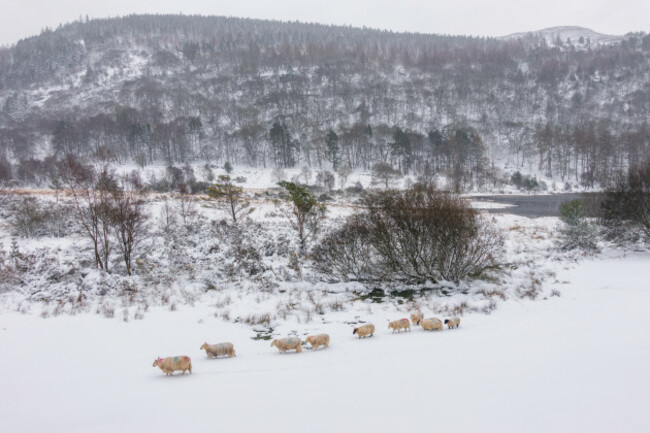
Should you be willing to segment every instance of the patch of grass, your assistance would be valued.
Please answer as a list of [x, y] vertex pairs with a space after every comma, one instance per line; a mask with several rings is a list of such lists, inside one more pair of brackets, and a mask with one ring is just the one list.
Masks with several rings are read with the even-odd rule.
[[500, 290], [495, 289], [489, 290], [485, 290], [485, 289], [481, 292], [486, 298], [490, 298], [497, 297], [504, 301], [507, 299], [507, 298], [504, 292]]
[[258, 325], [262, 325], [268, 327], [271, 321], [271, 317], [269, 313], [259, 314], [260, 315], [252, 314], [243, 318], [242, 321], [247, 324], [253, 326]]

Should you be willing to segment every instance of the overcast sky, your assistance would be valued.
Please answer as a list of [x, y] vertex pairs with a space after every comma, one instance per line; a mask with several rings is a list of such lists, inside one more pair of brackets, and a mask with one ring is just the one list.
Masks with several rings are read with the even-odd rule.
[[111, 17], [136, 13], [174, 13], [216, 15], [301, 21], [362, 26], [399, 31], [414, 31], [428, 33], [498, 36], [562, 25], [579, 25], [606, 34], [622, 34], [632, 31], [650, 32], [650, 0], [400, 0], [203, 0], [0, 0], [0, 45], [12, 44], [23, 38], [37, 34], [45, 27], [55, 28], [61, 23], [72, 21], [87, 15], [91, 18]]

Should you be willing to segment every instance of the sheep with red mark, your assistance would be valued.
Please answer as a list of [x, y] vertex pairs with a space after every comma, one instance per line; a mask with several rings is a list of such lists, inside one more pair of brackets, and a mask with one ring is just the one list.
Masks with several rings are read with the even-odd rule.
[[428, 318], [420, 321], [419, 324], [425, 330], [429, 331], [434, 330], [438, 330], [442, 331], [443, 329], [443, 324], [441, 320], [437, 318]]
[[460, 319], [459, 317], [455, 317], [450, 319], [445, 319], [444, 324], [446, 324], [447, 325], [449, 329], [455, 328], [459, 328], [458, 327], [460, 323]]
[[191, 359], [186, 356], [174, 356], [176, 357], [157, 358], [153, 363], [153, 367], [158, 367], [167, 375], [172, 375], [174, 371], [182, 371], [183, 376], [187, 370], [192, 375], [192, 366]]
[[355, 334], [359, 336], [359, 338], [364, 338], [368, 336], [373, 336], [375, 331], [375, 326], [372, 324], [367, 324], [354, 328], [353, 333], [354, 336]]
[[307, 337], [305, 343], [310, 343], [310, 344], [313, 349], [317, 349], [321, 346], [325, 347], [323, 348], [328, 348], [329, 344], [330, 338], [328, 334], [319, 334], [317, 335], [311, 335]]
[[200, 348], [200, 350], [205, 350], [206, 354], [208, 358], [216, 358], [219, 356], [223, 356], [234, 357], [235, 353], [233, 344], [229, 342], [220, 343], [216, 344], [208, 344], [206, 341]]
[[281, 353], [285, 353], [289, 350], [294, 350], [299, 354], [302, 350], [302, 342], [300, 338], [294, 337], [287, 337], [289, 338], [274, 339], [271, 344], [271, 347], [275, 346]]
[[405, 330], [406, 331], [410, 331], [410, 323], [408, 319], [404, 318], [398, 320], [389, 322], [388, 327], [388, 329], [392, 329], [394, 334], [395, 331]]

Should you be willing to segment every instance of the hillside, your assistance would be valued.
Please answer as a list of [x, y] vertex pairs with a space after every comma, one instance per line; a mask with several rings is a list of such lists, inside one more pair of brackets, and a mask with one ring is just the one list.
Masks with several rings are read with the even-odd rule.
[[588, 36], [591, 45], [548, 44], [546, 38], [562, 40], [576, 36], [576, 28], [550, 29], [540, 37], [533, 34], [499, 39], [400, 33], [347, 27], [216, 17], [160, 15], [138, 15], [71, 23], [23, 40], [0, 53], [0, 183], [45, 184], [55, 175], [55, 161], [68, 153], [95, 162], [180, 165], [195, 162], [271, 167], [349, 168], [367, 170], [376, 162], [388, 162], [403, 173], [426, 180], [438, 173], [453, 177], [458, 188], [487, 189], [506, 181], [515, 170], [585, 187], [607, 185], [628, 166], [650, 156], [650, 36], [641, 34], [615, 38]]

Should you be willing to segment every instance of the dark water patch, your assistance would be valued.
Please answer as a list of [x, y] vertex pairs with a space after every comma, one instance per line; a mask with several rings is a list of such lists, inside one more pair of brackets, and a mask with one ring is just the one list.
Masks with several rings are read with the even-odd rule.
[[458, 290], [447, 287], [424, 287], [417, 289], [389, 290], [387, 291], [380, 288], [375, 288], [368, 292], [362, 293], [356, 293], [357, 297], [355, 300], [366, 301], [377, 304], [391, 301], [395, 301], [399, 305], [419, 299], [425, 294], [431, 292], [435, 292], [442, 296], [449, 296]]
[[586, 207], [590, 216], [596, 216], [598, 206], [596, 205], [602, 195], [599, 193], [563, 193], [559, 194], [535, 195], [507, 195], [473, 196], [469, 199], [476, 201], [489, 202], [512, 205], [506, 208], [490, 209], [483, 209], [490, 213], [506, 213], [533, 218], [538, 217], [559, 216], [560, 205], [565, 202], [577, 199], [585, 201]]

